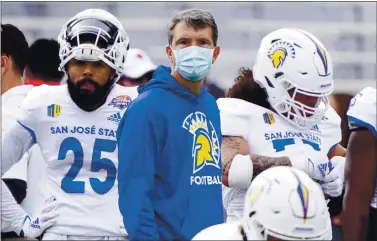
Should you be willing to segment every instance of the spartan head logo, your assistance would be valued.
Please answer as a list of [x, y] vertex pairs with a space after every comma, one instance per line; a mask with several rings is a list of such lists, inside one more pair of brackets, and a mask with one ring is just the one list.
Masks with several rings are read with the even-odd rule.
[[193, 162], [193, 174], [194, 174], [201, 170], [206, 166], [213, 166], [220, 169], [220, 149], [218, 137], [216, 132], [212, 124], [206, 117], [203, 113], [199, 112], [195, 112], [187, 116], [184, 121], [182, 127], [187, 130], [192, 134], [193, 138], [192, 152]]
[[277, 69], [281, 67], [285, 62], [287, 59], [287, 57], [295, 58], [295, 50], [293, 46], [293, 45], [286, 41], [280, 40], [273, 43], [268, 52], [268, 57], [271, 59], [273, 67]]

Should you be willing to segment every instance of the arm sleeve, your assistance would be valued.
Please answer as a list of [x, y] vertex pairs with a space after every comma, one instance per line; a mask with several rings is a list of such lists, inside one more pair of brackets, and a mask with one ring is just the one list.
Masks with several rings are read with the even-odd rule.
[[29, 215], [23, 210], [21, 206], [17, 204], [11, 193], [3, 181], [2, 180], [1, 194], [2, 198], [1, 203], [1, 231], [4, 232], [9, 232], [13, 231], [17, 233], [18, 235], [21, 232], [25, 218]]
[[13, 179], [22, 180], [26, 182], [27, 182], [27, 174], [28, 162], [30, 157], [29, 152], [26, 152], [23, 156], [20, 161], [13, 165], [2, 177], [4, 179]]
[[5, 133], [2, 139], [2, 162], [1, 160], [2, 175], [10, 169], [13, 164], [19, 161], [22, 157], [29, 149], [32, 145], [36, 143], [36, 136], [34, 130], [32, 126], [32, 118], [28, 110], [23, 109], [18, 119]]
[[117, 133], [118, 147], [118, 159], [119, 161], [118, 176], [119, 207], [123, 218], [124, 225], [129, 235], [130, 240], [156, 240], [160, 239], [158, 233], [154, 210], [152, 197], [154, 190], [154, 185], [155, 165], [160, 147], [158, 134], [159, 127], [156, 118], [152, 118], [153, 114], [152, 108], [136, 102], [127, 110], [121, 122]]

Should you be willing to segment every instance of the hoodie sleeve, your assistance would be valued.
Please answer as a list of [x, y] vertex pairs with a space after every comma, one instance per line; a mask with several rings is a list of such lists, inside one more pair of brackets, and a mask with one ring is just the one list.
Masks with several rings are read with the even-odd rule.
[[124, 225], [128, 233], [130, 240], [160, 240], [155, 219], [152, 194], [154, 190], [154, 183], [155, 165], [160, 144], [160, 140], [159, 126], [152, 108], [146, 104], [145, 101], [137, 101], [132, 104], [126, 112], [121, 122], [117, 133], [118, 147], [118, 159], [119, 161], [118, 176], [119, 207], [123, 218]]

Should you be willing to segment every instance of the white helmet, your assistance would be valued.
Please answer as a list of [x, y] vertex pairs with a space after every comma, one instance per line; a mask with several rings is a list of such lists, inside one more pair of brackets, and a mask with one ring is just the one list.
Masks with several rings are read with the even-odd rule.
[[100, 9], [87, 9], [77, 14], [64, 24], [58, 37], [58, 40], [60, 47], [59, 55], [61, 60], [60, 70], [65, 71], [65, 66], [69, 60], [73, 58], [85, 61], [97, 61], [101, 60], [104, 62], [116, 71], [116, 76], [113, 81], [117, 81], [123, 72], [123, 67], [126, 60], [127, 52], [129, 48], [129, 38], [122, 25], [116, 17], [107, 11]]
[[[268, 100], [272, 108], [281, 116], [300, 128], [310, 128], [319, 123], [329, 106], [328, 96], [332, 93], [334, 87], [333, 78], [333, 67], [330, 55], [324, 46], [316, 37], [309, 33], [298, 29], [279, 29], [269, 34], [263, 38], [253, 68], [253, 73], [255, 80], [261, 87], [265, 89], [268, 96]], [[309, 106], [294, 100], [297, 94], [315, 97], [318, 97], [318, 101], [315, 107]], [[288, 93], [292, 89], [294, 93]]]
[[247, 236], [252, 236], [259, 235], [258, 240], [267, 240], [268, 235], [285, 240], [331, 240], [332, 234], [331, 221], [324, 195], [319, 185], [312, 180], [309, 176], [302, 171], [291, 167], [286, 167], [281, 166], [268, 169], [257, 176], [252, 182], [246, 194], [244, 206], [243, 227]]

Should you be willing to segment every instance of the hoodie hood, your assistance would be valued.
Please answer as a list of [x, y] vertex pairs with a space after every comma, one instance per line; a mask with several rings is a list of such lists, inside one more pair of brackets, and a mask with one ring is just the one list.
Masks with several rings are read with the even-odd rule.
[[171, 91], [176, 93], [187, 97], [187, 98], [196, 100], [201, 98], [206, 91], [205, 87], [203, 85], [201, 88], [199, 95], [195, 95], [191, 90], [179, 84], [171, 74], [171, 69], [172, 68], [161, 65], [155, 70], [153, 77], [149, 82], [139, 86], [138, 89], [139, 94], [141, 94], [146, 91], [153, 88], [159, 88]]

